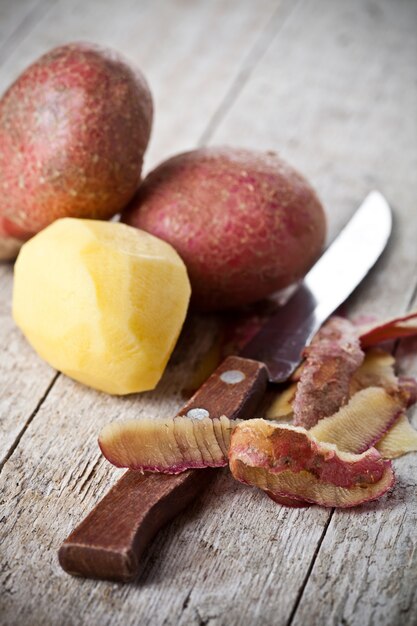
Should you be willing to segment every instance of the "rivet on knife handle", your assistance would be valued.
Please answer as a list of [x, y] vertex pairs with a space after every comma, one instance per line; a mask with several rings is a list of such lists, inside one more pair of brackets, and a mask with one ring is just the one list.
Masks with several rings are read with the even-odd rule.
[[[214, 470], [189, 470], [178, 475], [144, 474], [130, 470], [126, 472], [118, 482], [76, 529], [70, 534], [59, 550], [59, 561], [63, 569], [73, 575], [126, 582], [135, 578], [139, 570], [141, 555], [149, 542], [160, 528], [174, 517], [202, 492], [214, 474]], [[230, 419], [253, 417], [257, 406], [264, 395], [267, 383], [267, 374], [265, 366], [257, 361], [231, 356], [225, 360], [179, 412], [178, 415], [199, 414], [216, 418], [226, 414]]]

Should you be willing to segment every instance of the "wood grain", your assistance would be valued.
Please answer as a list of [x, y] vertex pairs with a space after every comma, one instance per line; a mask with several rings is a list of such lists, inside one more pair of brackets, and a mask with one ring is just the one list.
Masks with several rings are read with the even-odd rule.
[[[71, 574], [94, 578], [124, 582], [131, 581], [138, 573], [142, 555], [148, 544], [160, 528], [172, 519], [198, 496], [202, 494], [214, 474], [210, 471], [194, 470], [171, 476], [150, 474], [145, 476], [136, 471], [128, 471], [64, 542], [59, 551], [59, 561], [64, 570]], [[212, 419], [218, 419], [224, 414], [231, 420], [251, 417], [265, 394], [267, 383], [267, 374], [265, 366], [258, 362], [229, 355], [202, 386], [179, 411], [177, 415], [187, 415], [192, 411], [203, 411]], [[244, 378], [226, 380], [225, 375], [238, 374]]]
[[52, 5], [55, 4], [56, 0], [18, 0], [3, 0], [0, 4], [0, 60], [3, 64], [5, 60], [31, 31], [36, 23], [44, 16]]
[[[415, 84], [417, 45], [415, 34], [417, 4], [412, 0], [374, 2], [370, 0], [299, 2], [271, 44], [250, 80], [243, 84], [238, 99], [223, 118], [210, 139], [211, 143], [233, 143], [238, 145], [278, 150], [282, 156], [306, 174], [318, 191], [327, 209], [329, 224], [329, 240], [333, 238], [362, 199], [373, 188], [378, 188], [388, 198], [394, 209], [402, 209], [411, 215], [407, 225], [395, 224], [395, 255], [404, 268], [412, 264], [407, 255], [414, 253], [406, 244], [400, 245], [407, 228], [416, 228], [413, 216], [415, 176], [411, 175], [417, 168], [416, 152], [417, 132], [414, 112], [417, 107], [417, 95]], [[379, 271], [377, 281], [379, 287], [385, 279], [385, 272]], [[404, 289], [400, 280], [399, 290]]]
[[147, 169], [174, 152], [192, 148], [198, 141], [232, 85], [240, 79], [241, 73], [248, 63], [254, 63], [286, 14], [289, 1], [259, 0], [256, 5], [250, 0], [241, 0], [238, 11], [234, 0], [198, 0], [194, 2], [178, 0], [118, 0], [116, 11], [113, 0], [67, 0], [56, 4], [34, 28], [32, 32], [7, 59], [0, 75], [0, 93], [31, 62], [48, 49], [67, 41], [88, 40], [116, 48], [144, 70], [155, 100], [155, 121], [150, 147], [146, 155], [145, 165]]
[[1, 348], [0, 369], [1, 392], [0, 407], [0, 469], [27, 426], [34, 417], [43, 397], [56, 377], [56, 372], [45, 363], [36, 357], [29, 345], [25, 343], [11, 316], [12, 276], [12, 268], [5, 264], [0, 264], [0, 344]]
[[[279, 507], [259, 493], [234, 482], [222, 471], [204, 496], [157, 536], [146, 555], [138, 583], [126, 587], [74, 579], [62, 572], [56, 560], [56, 550], [65, 535], [120, 476], [99, 457], [95, 436], [109, 418], [164, 414], [178, 409], [185, 380], [208, 346], [216, 327], [215, 320], [196, 319], [188, 328], [159, 389], [149, 394], [118, 400], [93, 392], [60, 376], [37, 411], [3, 469], [1, 477], [2, 525], [0, 614], [3, 624], [117, 624], [276, 625], [294, 623], [363, 624], [415, 624], [414, 557], [416, 509], [412, 455], [396, 462], [401, 480], [390, 496], [361, 510], [333, 514], [325, 509], [290, 510]], [[287, 3], [239, 2], [239, 12], [233, 2], [118, 2], [119, 11], [112, 11], [109, 0], [59, 2], [5, 61], [0, 79], [2, 87], [32, 58], [50, 46], [71, 38], [90, 38], [117, 46], [143, 65], [156, 95], [158, 117], [148, 165], [169, 153], [195, 144], [203, 136], [212, 143], [230, 143], [278, 150], [309, 176], [327, 206], [331, 239], [372, 187], [380, 188], [395, 208], [395, 232], [388, 251], [351, 301], [350, 312], [396, 313], [408, 308], [416, 285], [417, 237], [415, 210], [417, 161], [416, 4], [413, 0], [352, 0]], [[23, 425], [43, 395], [32, 386], [16, 419]], [[7, 359], [8, 391], [23, 383], [20, 375], [13, 379], [14, 359]], [[415, 351], [408, 356], [407, 369], [415, 367]], [[7, 331], [1, 338], [2, 351], [9, 343]], [[27, 353], [27, 358], [40, 367], [40, 362]], [[21, 338], [15, 349], [26, 350]]]
[[[0, 368], [1, 393], [0, 408], [0, 469], [17, 444], [27, 425], [34, 416], [38, 407], [56, 376], [55, 372], [45, 364], [37, 361], [28, 345], [23, 345], [20, 335], [11, 318], [12, 268], [8, 265], [0, 262], [0, 345], [1, 349]], [[0, 61], [3, 67], [6, 58], [21, 42], [34, 25], [52, 5], [53, 0], [22, 0], [18, 2], [11, 0], [3, 0], [0, 4]]]
[[[266, 148], [272, 141], [284, 147], [282, 154], [307, 172], [324, 200], [330, 214], [330, 237], [338, 230], [348, 211], [347, 205], [373, 187], [381, 189], [394, 207], [394, 233], [387, 252], [350, 300], [349, 314], [374, 313], [383, 317], [409, 308], [416, 285], [417, 249], [415, 245], [417, 230], [415, 214], [417, 151], [417, 122], [413, 111], [417, 110], [416, 68], [417, 40], [414, 34], [417, 23], [417, 5], [412, 2], [390, 3], [320, 2], [322, 19], [316, 20], [317, 5], [304, 3], [299, 9], [309, 27], [303, 30], [303, 47], [291, 46], [288, 39], [300, 36], [300, 22], [293, 16], [269, 50], [251, 81], [243, 88], [239, 101], [214, 134], [213, 141], [230, 141], [232, 137], [244, 137], [243, 131], [250, 129], [262, 148]], [[323, 535], [290, 615], [276, 623], [301, 624], [416, 624], [417, 600], [415, 592], [416, 516], [415, 482], [416, 456], [409, 455], [395, 463], [398, 473], [398, 485], [385, 501], [351, 512], [335, 511]], [[266, 122], [273, 114], [248, 119], [246, 110], [265, 110], [265, 104], [291, 100], [292, 106], [276, 109], [273, 127]], [[409, 355], [405, 372], [416, 371], [416, 343]], [[274, 624], [273, 609], [263, 612], [264, 624]], [[277, 65], [285, 50], [288, 63]], [[304, 68], [300, 73], [294, 72], [294, 66]]]
[[[415, 530], [417, 519], [416, 494], [417, 454], [410, 454], [395, 461], [396, 485], [382, 506], [365, 506], [351, 512], [336, 511], [333, 515], [299, 605], [293, 623], [302, 626], [308, 619], [313, 623], [344, 623], [354, 626], [365, 624], [397, 624], [412, 626], [416, 625], [417, 605], [417, 538]], [[417, 340], [403, 340], [397, 353], [401, 371], [417, 377]], [[417, 427], [417, 412], [415, 408], [410, 413], [414, 427]], [[409, 308], [416, 309], [417, 300], [413, 300]]]
[[131, 470], [127, 471], [81, 523], [67, 538], [59, 549], [59, 563], [68, 574], [113, 581], [130, 582], [138, 575], [142, 554], [159, 529], [178, 514], [201, 494], [214, 476], [214, 471], [209, 469], [203, 471], [189, 470], [177, 475], [155, 474], [146, 474]]

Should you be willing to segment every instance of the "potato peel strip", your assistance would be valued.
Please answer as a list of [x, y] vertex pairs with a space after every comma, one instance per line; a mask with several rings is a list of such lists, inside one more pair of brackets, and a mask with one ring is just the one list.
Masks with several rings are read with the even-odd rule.
[[393, 485], [394, 477], [390, 462], [384, 461], [374, 447], [359, 455], [345, 453], [338, 450], [336, 446], [319, 442], [305, 429], [284, 425], [280, 425], [260, 419], [243, 422], [236, 427], [232, 435], [229, 453], [229, 466], [234, 477], [238, 480], [258, 487], [267, 492], [270, 497], [274, 496], [301, 500], [326, 506], [351, 507], [380, 497]]
[[334, 316], [320, 330], [311, 344], [305, 351], [306, 357], [297, 388], [293, 405], [295, 425], [310, 428], [323, 418], [334, 414], [348, 400], [351, 378], [364, 359], [355, 327], [348, 320]]

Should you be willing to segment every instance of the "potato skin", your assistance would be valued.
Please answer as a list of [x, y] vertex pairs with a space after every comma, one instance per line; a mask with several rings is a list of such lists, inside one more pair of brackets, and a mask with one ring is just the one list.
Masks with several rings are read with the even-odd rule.
[[183, 153], [164, 162], [148, 175], [122, 217], [125, 222], [149, 232], [169, 242], [177, 250], [187, 266], [192, 286], [192, 304], [200, 310], [215, 310], [241, 306], [254, 302], [302, 278], [320, 255], [325, 240], [326, 228], [325, 216], [322, 205], [307, 180], [272, 152], [264, 153], [226, 147], [210, 147]]
[[25, 70], [0, 100], [0, 236], [25, 240], [58, 218], [67, 216], [108, 219], [122, 209], [131, 198], [139, 185], [143, 158], [151, 131], [153, 108], [151, 94], [143, 75], [115, 52], [92, 44], [75, 43], [53, 49]]

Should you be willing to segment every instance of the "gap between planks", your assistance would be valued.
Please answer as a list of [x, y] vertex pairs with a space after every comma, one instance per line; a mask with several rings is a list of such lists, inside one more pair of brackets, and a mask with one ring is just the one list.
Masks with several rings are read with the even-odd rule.
[[295, 9], [300, 0], [296, 0], [293, 2], [286, 1], [280, 2], [273, 14], [245, 58], [239, 71], [236, 77], [231, 83], [224, 97], [215, 111], [197, 143], [198, 148], [204, 146], [211, 138], [222, 121], [237, 99], [240, 93], [271, 44]]
[[[293, 623], [297, 613], [297, 611], [303, 598], [304, 593], [317, 560], [322, 546], [328, 530], [336, 510], [335, 508], [332, 508], [330, 512], [329, 517], [325, 525], [315, 550], [308, 569], [296, 598], [294, 605], [288, 620], [285, 626], [291, 626]], [[417, 294], [417, 278], [411, 292], [405, 309], [405, 313], [409, 313]], [[402, 340], [397, 340], [394, 347], [393, 352], [394, 356], [397, 354]], [[416, 269], [416, 277], [417, 275], [417, 267]]]
[[313, 570], [322, 545], [334, 514], [335, 510], [333, 507], [330, 512], [329, 516], [324, 526], [312, 558], [303, 581], [296, 598], [294, 602], [294, 605], [287, 622], [285, 626], [291, 626], [295, 617], [297, 611], [303, 596], [310, 577]]

